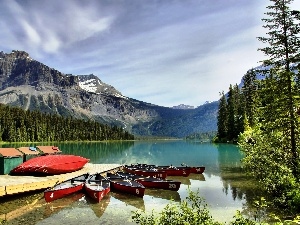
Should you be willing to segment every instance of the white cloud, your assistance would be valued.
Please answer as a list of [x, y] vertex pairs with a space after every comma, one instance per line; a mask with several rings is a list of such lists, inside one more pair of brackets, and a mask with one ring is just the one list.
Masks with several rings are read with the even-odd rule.
[[21, 42], [21, 48], [31, 51], [43, 51], [46, 53], [59, 53], [65, 47], [87, 39], [94, 35], [108, 30], [113, 20], [113, 16], [99, 16], [99, 13], [93, 5], [82, 6], [78, 1], [41, 1], [37, 2], [25, 1], [18, 2], [13, 0], [11, 1], [7, 1], [8, 5], [2, 3], [9, 17], [1, 18], [6, 21], [10, 29], [4, 36], [12, 34], [15, 36], [20, 35], [16, 38]]
[[26, 50], [34, 58], [64, 73], [83, 74], [93, 73], [99, 75], [100, 79], [116, 88], [126, 96], [159, 105], [170, 106], [182, 103], [197, 106], [208, 100], [218, 100], [220, 91], [227, 90], [230, 84], [238, 83], [249, 68], [257, 66], [257, 62], [262, 59], [262, 54], [256, 51], [260, 44], [255, 38], [265, 33], [261, 27], [262, 23], [260, 19], [265, 11], [266, 2], [259, 0], [225, 0], [206, 1], [202, 0], [170, 1], [143, 1], [137, 0], [123, 1], [105, 1], [91, 0], [87, 1], [69, 0], [36, 1], [32, 0], [12, 1], [0, 1], [0, 23], [1, 35], [0, 50], [9, 51], [13, 49]]
[[20, 23], [25, 31], [28, 41], [29, 41], [33, 44], [31, 45], [40, 45], [41, 41], [41, 39], [38, 33], [34, 28], [34, 27], [27, 22], [28, 21], [22, 20], [21, 19]]

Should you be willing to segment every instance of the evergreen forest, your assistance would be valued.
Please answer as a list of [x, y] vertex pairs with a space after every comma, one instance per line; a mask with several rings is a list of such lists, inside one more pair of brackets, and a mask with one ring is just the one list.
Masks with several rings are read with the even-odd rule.
[[257, 79], [257, 74], [260, 74], [260, 71], [255, 70], [251, 68], [243, 77], [243, 85], [241, 89], [237, 84], [233, 85], [230, 85], [229, 90], [226, 94], [222, 91], [219, 103], [217, 121], [217, 135], [214, 140], [216, 142], [226, 143], [224, 142], [236, 143], [240, 134], [244, 132], [245, 128], [248, 126], [252, 127], [256, 124], [257, 113], [259, 101], [258, 97], [259, 93], [259, 89], [264, 81]]
[[300, 38], [300, 11], [291, 8], [292, 0], [270, 0], [271, 4], [267, 7], [267, 11], [263, 19], [266, 36], [257, 38], [265, 47], [257, 49], [265, 54], [266, 59], [262, 61], [262, 66], [248, 71], [243, 78], [242, 88], [237, 85], [230, 85], [228, 93], [222, 92], [219, 102], [218, 115], [218, 130], [215, 142], [233, 142], [238, 144], [245, 155], [242, 161], [244, 169], [260, 183], [260, 187], [268, 194], [267, 200], [268, 204], [279, 208], [281, 212], [291, 216], [300, 215], [300, 159], [299, 155], [300, 151]]
[[71, 117], [63, 117], [58, 115], [42, 113], [38, 111], [26, 111], [20, 108], [12, 107], [0, 104], [0, 141], [11, 142], [40, 142], [63, 141], [92, 141], [115, 140], [133, 140], [134, 136], [121, 128], [116, 126], [111, 127], [91, 120], [76, 119]]

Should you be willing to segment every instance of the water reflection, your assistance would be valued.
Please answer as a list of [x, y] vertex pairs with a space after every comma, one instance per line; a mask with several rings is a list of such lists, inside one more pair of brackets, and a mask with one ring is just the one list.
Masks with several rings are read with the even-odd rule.
[[45, 207], [43, 215], [44, 215], [44, 218], [47, 218], [53, 214], [58, 212], [64, 208], [68, 207], [75, 202], [76, 202], [83, 198], [84, 197], [84, 193], [75, 193], [71, 195], [65, 197], [45, 204]]
[[145, 204], [144, 199], [139, 197], [124, 193], [111, 192], [110, 195], [114, 198], [126, 204], [126, 206], [129, 205], [135, 207], [136, 209], [145, 210]]
[[110, 202], [111, 196], [112, 195], [108, 194], [107, 195], [103, 197], [103, 198], [99, 203], [94, 201], [92, 201], [94, 200], [89, 198], [88, 200], [87, 200], [91, 209], [94, 211], [95, 215], [99, 218], [101, 218]]
[[63, 143], [60, 145], [60, 149], [66, 154], [74, 154], [89, 158], [91, 163], [115, 163], [122, 164], [122, 159], [127, 156], [126, 155], [126, 151], [131, 148], [130, 147], [134, 145], [134, 141], [126, 141], [122, 142], [117, 141], [115, 142], [95, 142], [79, 143], [71, 144], [67, 143]]
[[242, 153], [237, 145], [227, 144], [216, 144], [213, 146], [215, 146], [218, 152], [218, 161], [221, 168], [224, 167], [224, 168], [233, 167], [240, 167], [241, 165], [241, 160], [243, 156]]
[[205, 177], [204, 174], [190, 174], [188, 178], [189, 178], [190, 181], [190, 179], [193, 180], [205, 181]]
[[180, 194], [176, 191], [165, 190], [161, 189], [146, 189], [145, 191], [145, 195], [148, 195], [152, 197], [158, 198], [160, 199], [171, 200], [171, 199], [177, 202], [180, 202], [181, 200]]

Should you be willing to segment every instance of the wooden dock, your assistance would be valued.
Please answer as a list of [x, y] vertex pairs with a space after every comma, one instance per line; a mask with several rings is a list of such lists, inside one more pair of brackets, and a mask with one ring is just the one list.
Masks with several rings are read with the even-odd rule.
[[20, 193], [37, 190], [44, 189], [52, 187], [56, 184], [81, 175], [85, 173], [103, 173], [115, 171], [123, 167], [119, 164], [95, 164], [87, 163], [83, 168], [83, 169], [70, 173], [63, 174], [59, 175], [47, 176], [43, 177], [27, 176], [18, 176], [4, 175], [0, 175], [0, 196], [10, 195]]

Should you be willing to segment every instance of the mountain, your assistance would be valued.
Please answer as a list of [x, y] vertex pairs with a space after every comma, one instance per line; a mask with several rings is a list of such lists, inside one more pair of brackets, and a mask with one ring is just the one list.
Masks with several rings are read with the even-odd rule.
[[183, 137], [191, 133], [198, 132], [205, 132], [217, 130], [217, 116], [218, 102], [207, 103], [194, 109], [176, 109], [158, 106], [153, 104], [144, 102], [124, 96], [112, 86], [104, 83], [96, 76], [92, 74], [88, 75], [80, 75], [64, 74], [53, 68], [51, 68], [31, 58], [27, 52], [14, 50], [10, 53], [0, 52], [0, 103], [20, 107], [26, 110], [38, 110], [45, 113], [54, 113], [63, 116], [70, 116], [83, 119], [92, 119], [107, 124], [120, 126], [132, 133], [136, 135], [158, 136], [171, 137]]

